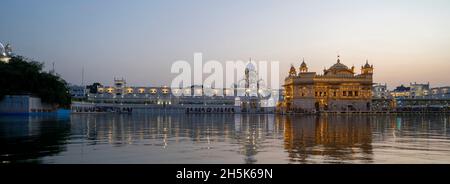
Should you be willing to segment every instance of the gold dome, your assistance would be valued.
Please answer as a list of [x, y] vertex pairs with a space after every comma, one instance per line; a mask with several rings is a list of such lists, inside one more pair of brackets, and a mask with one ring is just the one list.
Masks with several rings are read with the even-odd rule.
[[341, 63], [339, 63], [339, 62], [335, 64], [328, 69], [331, 70], [340, 71], [343, 70], [348, 70], [349, 68], [345, 65]]
[[307, 67], [306, 63], [303, 61], [305, 60], [303, 60], [300, 67]]
[[294, 66], [292, 65], [291, 65], [289, 73], [289, 76], [296, 76], [296, 70]]
[[338, 55], [337, 63], [332, 66], [328, 69], [325, 69], [324, 72], [325, 75], [330, 74], [354, 74], [354, 73], [353, 69], [350, 69], [345, 65], [340, 62], [340, 56]]
[[303, 57], [303, 60], [300, 66], [299, 71], [301, 73], [308, 72], [308, 68], [306, 63], [305, 62]]
[[364, 68], [371, 68], [372, 67], [368, 62], [368, 60], [366, 60], [366, 65], [365, 63]]

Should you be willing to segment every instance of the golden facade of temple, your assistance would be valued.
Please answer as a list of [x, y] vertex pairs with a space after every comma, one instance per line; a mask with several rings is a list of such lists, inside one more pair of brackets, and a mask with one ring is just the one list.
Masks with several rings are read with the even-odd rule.
[[368, 61], [361, 68], [361, 74], [356, 74], [354, 66], [350, 68], [343, 64], [338, 55], [337, 63], [332, 66], [328, 69], [324, 69], [324, 73], [320, 75], [315, 72], [309, 72], [307, 65], [304, 60], [300, 65], [298, 74], [294, 66], [290, 67], [289, 75], [285, 80], [284, 88], [285, 92], [284, 102], [280, 106], [282, 111], [287, 112], [349, 112], [353, 111], [360, 112], [370, 111], [371, 107], [373, 76], [373, 65], [369, 65]]

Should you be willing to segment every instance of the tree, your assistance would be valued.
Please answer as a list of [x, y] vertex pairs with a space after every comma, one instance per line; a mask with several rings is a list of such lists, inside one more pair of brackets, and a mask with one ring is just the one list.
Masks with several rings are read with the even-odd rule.
[[98, 91], [98, 87], [101, 86], [103, 86], [98, 82], [96, 82], [91, 85], [89, 85], [85, 88], [89, 89], [89, 93], [97, 93]]
[[41, 98], [43, 102], [45, 102], [60, 107], [69, 107], [70, 105], [71, 99], [66, 81], [61, 78], [57, 75], [43, 71], [42, 70], [44, 65], [40, 62], [29, 60], [21, 56], [15, 56], [7, 63], [0, 62], [0, 100], [6, 95], [15, 95], [26, 94], [35, 95]]

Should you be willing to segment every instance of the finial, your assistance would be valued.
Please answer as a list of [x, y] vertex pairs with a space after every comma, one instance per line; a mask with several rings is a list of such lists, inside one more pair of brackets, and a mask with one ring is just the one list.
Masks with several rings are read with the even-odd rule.
[[340, 63], [340, 55], [338, 53], [337, 58], [337, 63]]

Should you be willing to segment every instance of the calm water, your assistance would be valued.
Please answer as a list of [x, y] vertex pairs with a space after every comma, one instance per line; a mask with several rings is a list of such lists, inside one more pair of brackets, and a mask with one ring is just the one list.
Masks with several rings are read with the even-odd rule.
[[385, 115], [361, 116], [355, 115], [311, 116], [307, 115], [291, 116], [263, 115], [123, 115], [101, 114], [75, 114], [66, 116], [0, 116], [0, 162], [5, 163], [25, 162], [40, 163], [450, 163], [450, 115], [402, 115]]

